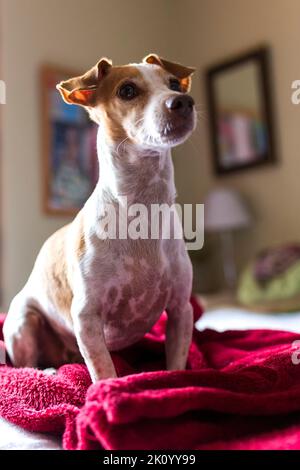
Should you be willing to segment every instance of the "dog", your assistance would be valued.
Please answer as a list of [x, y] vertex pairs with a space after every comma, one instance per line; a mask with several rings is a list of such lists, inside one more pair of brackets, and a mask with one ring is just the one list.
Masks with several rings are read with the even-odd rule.
[[150, 54], [140, 63], [114, 67], [109, 59], [103, 58], [85, 74], [59, 83], [56, 87], [67, 104], [83, 106], [98, 125], [97, 148], [100, 165], [100, 177], [94, 191], [72, 223], [55, 232], [42, 246], [26, 285], [12, 300], [3, 330], [8, 354], [13, 364], [19, 367], [57, 367], [66, 362], [84, 361], [93, 381], [117, 376], [110, 352], [125, 348], [141, 339], [153, 326], [163, 311], [167, 311], [166, 344], [166, 363], [168, 371], [185, 369], [193, 328], [193, 313], [190, 301], [192, 281], [192, 268], [183, 239], [164, 239], [161, 235], [156, 239], [111, 238], [103, 236], [107, 225], [106, 208], [109, 203], [121, 218], [128, 218], [124, 205], [125, 196], [128, 205], [142, 204], [148, 209], [153, 204], [174, 204], [176, 194], [170, 149], [184, 142], [194, 130], [196, 123], [194, 100], [188, 93], [191, 85], [191, 77], [195, 69], [168, 61], [155, 54]]

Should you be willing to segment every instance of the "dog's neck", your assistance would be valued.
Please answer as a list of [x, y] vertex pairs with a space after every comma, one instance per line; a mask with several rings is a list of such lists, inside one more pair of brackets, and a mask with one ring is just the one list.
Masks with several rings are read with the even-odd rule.
[[97, 141], [97, 148], [100, 170], [99, 180], [96, 189], [97, 196], [101, 199], [101, 202], [121, 205], [126, 197], [128, 205], [137, 203], [146, 205], [166, 203], [170, 205], [174, 203], [176, 195], [173, 166], [171, 156], [171, 152], [169, 148], [154, 152], [150, 150], [139, 149], [125, 142], [123, 143], [113, 144], [106, 140], [105, 136], [99, 130]]

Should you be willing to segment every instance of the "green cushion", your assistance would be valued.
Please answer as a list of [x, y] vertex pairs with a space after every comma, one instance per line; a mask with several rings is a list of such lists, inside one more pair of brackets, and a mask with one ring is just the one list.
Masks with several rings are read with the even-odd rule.
[[286, 307], [286, 310], [300, 310], [300, 261], [295, 263], [284, 273], [275, 277], [269, 281], [264, 285], [262, 285], [256, 281], [254, 274], [253, 264], [247, 267], [240, 279], [237, 295], [240, 302], [247, 306], [261, 306], [271, 310], [282, 310]]

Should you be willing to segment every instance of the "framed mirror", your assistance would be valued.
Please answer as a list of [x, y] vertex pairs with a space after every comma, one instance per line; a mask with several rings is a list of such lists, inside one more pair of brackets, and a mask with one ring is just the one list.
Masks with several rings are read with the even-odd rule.
[[269, 58], [270, 54], [267, 47], [257, 49], [235, 58], [216, 65], [208, 69], [206, 75], [206, 81], [212, 150], [214, 159], [214, 169], [217, 174], [225, 174], [274, 162], [276, 161], [273, 130], [273, 119], [270, 84]]

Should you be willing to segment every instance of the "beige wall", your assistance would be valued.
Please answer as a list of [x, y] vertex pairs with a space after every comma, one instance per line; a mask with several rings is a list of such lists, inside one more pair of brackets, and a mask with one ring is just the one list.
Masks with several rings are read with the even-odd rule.
[[[217, 184], [230, 185], [241, 191], [249, 201], [256, 217], [256, 224], [253, 230], [238, 241], [237, 252], [241, 262], [246, 259], [260, 247], [287, 240], [300, 240], [300, 218], [298, 206], [300, 201], [300, 108], [291, 104], [291, 81], [300, 78], [300, 55], [299, 51], [300, 37], [299, 19], [300, 15], [300, 0], [186, 0], [177, 4], [176, 14], [185, 28], [178, 31], [180, 38], [177, 50], [178, 59], [184, 60], [198, 68], [198, 72], [195, 77], [193, 91], [204, 117], [199, 119], [198, 130], [188, 147], [176, 151], [176, 164], [177, 186], [180, 199], [186, 201], [201, 202], [207, 190]], [[280, 162], [278, 166], [251, 170], [231, 176], [216, 179], [212, 174], [210, 148], [208, 138], [203, 72], [207, 66], [262, 43], [270, 44], [273, 52], [273, 75], [277, 124], [277, 140]]]
[[[299, 172], [300, 166], [299, 144], [300, 108], [291, 104], [291, 81], [300, 78], [299, 28], [300, 0], [151, 0], [51, 0], [0, 0], [2, 5], [1, 78], [7, 82], [7, 104], [2, 109], [3, 140], [2, 179], [1, 186], [4, 230], [3, 237], [4, 269], [4, 307], [26, 280], [39, 247], [47, 236], [69, 220], [44, 216], [41, 210], [41, 184], [40, 122], [38, 68], [44, 61], [77, 69], [89, 67], [102, 55], [111, 56], [117, 64], [138, 59], [151, 50], [199, 68], [194, 80], [193, 92], [201, 115], [198, 128], [190, 141], [174, 153], [179, 200], [186, 202], [202, 202], [205, 192], [216, 184], [231, 185], [241, 191], [252, 205], [257, 221], [253, 231], [239, 240], [238, 252], [241, 260], [265, 244], [300, 238], [300, 218], [297, 211], [300, 198]], [[255, 170], [216, 180], [212, 175], [210, 150], [208, 138], [203, 73], [206, 66], [257, 44], [267, 42], [273, 49], [274, 85], [276, 100], [278, 132], [277, 140], [281, 163], [276, 167]]]
[[167, 55], [169, 38], [165, 28], [168, 21], [169, 1], [153, 0], [132, 0], [128, 1], [108, 0], [13, 0], [2, 0], [1, 19], [2, 36], [1, 49], [2, 58], [1, 77], [7, 83], [7, 104], [2, 109], [2, 149], [3, 153], [1, 190], [3, 219], [3, 290], [4, 294], [3, 307], [6, 308], [11, 298], [24, 283], [30, 271], [39, 247], [49, 234], [68, 221], [69, 219], [45, 216], [41, 210], [42, 181], [41, 176], [40, 108], [38, 74], [40, 64], [47, 62], [83, 70], [92, 65], [103, 55], [110, 57], [118, 64], [141, 59], [147, 53], [153, 51]]

